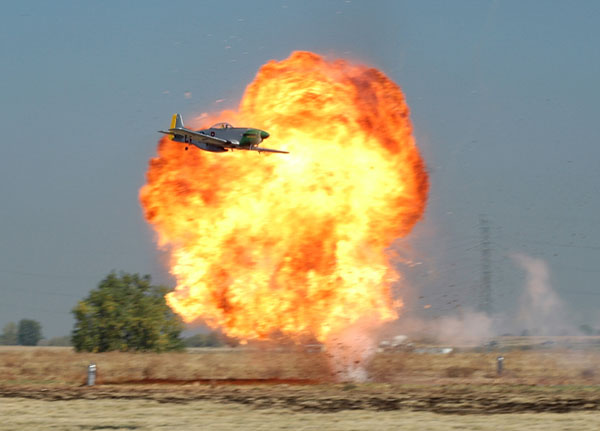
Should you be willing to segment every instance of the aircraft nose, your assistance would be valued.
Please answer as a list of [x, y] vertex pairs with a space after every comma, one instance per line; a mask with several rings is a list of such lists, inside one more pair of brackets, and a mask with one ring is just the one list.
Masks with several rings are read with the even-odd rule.
[[261, 131], [260, 134], [261, 139], [265, 139], [269, 137], [270, 135], [269, 133], [265, 131]]

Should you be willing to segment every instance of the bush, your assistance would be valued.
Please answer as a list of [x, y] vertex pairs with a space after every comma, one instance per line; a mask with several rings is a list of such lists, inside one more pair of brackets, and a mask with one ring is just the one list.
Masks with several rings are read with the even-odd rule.
[[184, 339], [184, 343], [186, 347], [218, 347], [223, 345], [219, 338], [219, 334], [213, 331], [209, 333], [203, 334], [196, 334], [192, 336], [188, 337]]
[[181, 320], [171, 310], [166, 303], [164, 296], [169, 291], [165, 286], [152, 286], [150, 276], [122, 273], [118, 275], [111, 273], [83, 300], [73, 309], [76, 322], [71, 338], [74, 348], [78, 351], [100, 352], [113, 351], [149, 351], [160, 352], [184, 349], [184, 345], [179, 336], [183, 327]]
[[17, 345], [18, 343], [17, 330], [17, 326], [14, 322], [10, 322], [4, 326], [2, 335], [0, 335], [0, 345]]
[[48, 339], [41, 340], [38, 344], [38, 345], [43, 346], [50, 346], [65, 347], [72, 346], [71, 341], [71, 336], [67, 335], [64, 335], [66, 336], [55, 337]]

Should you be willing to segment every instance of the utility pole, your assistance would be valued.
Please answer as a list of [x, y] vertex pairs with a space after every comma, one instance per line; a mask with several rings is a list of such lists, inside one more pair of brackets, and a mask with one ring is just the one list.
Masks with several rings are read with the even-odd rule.
[[479, 219], [479, 224], [481, 239], [481, 278], [479, 310], [488, 314], [491, 314], [493, 310], [492, 303], [492, 276], [491, 253], [490, 227], [486, 214], [480, 214]]

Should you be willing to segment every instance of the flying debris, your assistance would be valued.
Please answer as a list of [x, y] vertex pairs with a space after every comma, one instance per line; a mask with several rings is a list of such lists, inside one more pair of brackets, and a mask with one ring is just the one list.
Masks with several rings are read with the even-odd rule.
[[287, 154], [290, 152], [260, 147], [259, 144], [270, 136], [268, 132], [258, 129], [252, 128], [234, 127], [228, 123], [218, 123], [207, 129], [199, 130], [195, 131], [185, 128], [180, 114], [174, 114], [172, 118], [171, 125], [168, 131], [159, 131], [159, 133], [170, 135], [173, 141], [186, 144], [185, 150], [189, 149], [187, 144], [192, 144], [203, 150], [213, 152], [226, 152], [230, 150], [245, 150], [262, 152], [281, 153]]

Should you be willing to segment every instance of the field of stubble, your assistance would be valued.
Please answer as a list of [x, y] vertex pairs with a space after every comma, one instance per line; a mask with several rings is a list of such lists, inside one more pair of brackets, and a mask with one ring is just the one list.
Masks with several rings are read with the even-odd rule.
[[[47, 430], [130, 429], [318, 429], [322, 430], [413, 429], [426, 430], [467, 429], [488, 429], [600, 430], [600, 352], [593, 350], [518, 350], [503, 352], [505, 371], [501, 377], [496, 375], [496, 353], [463, 352], [440, 355], [409, 352], [378, 353], [367, 367], [371, 381], [364, 383], [338, 383], [329, 370], [326, 353], [314, 353], [272, 350], [210, 349], [174, 354], [139, 354], [129, 353], [77, 354], [66, 348], [33, 348], [3, 347], [0, 351], [0, 430], [25, 429]], [[91, 361], [98, 365], [98, 384], [92, 388], [84, 386], [86, 368]]]

